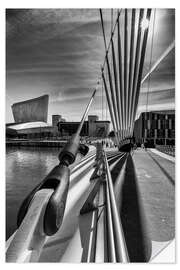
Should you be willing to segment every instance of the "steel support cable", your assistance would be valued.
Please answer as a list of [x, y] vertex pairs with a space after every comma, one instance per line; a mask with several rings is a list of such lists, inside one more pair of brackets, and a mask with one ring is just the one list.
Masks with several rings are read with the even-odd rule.
[[[115, 86], [116, 98], [116, 102], [118, 114], [118, 118], [119, 122], [120, 132], [122, 129], [122, 125], [121, 110], [120, 99], [120, 95], [118, 87], [117, 72], [116, 59], [115, 54], [114, 43], [112, 38], [111, 42], [112, 46], [113, 65], [114, 75]], [[120, 140], [121, 138], [121, 133], [120, 135]]]
[[116, 258], [117, 262], [121, 262], [126, 263], [129, 261], [129, 258], [125, 240], [122, 226], [120, 218], [118, 212], [115, 196], [113, 186], [111, 175], [107, 159], [106, 154], [104, 151], [105, 169], [106, 167], [107, 179], [107, 184], [109, 192], [110, 201], [111, 207], [112, 216], [114, 233], [114, 241], [116, 249], [115, 248], [116, 254]]
[[104, 75], [103, 69], [102, 71], [102, 75], [104, 86], [105, 91], [108, 105], [111, 118], [113, 126], [113, 127], [115, 134], [117, 143], [119, 143], [119, 137], [117, 135], [117, 128], [116, 126], [114, 117], [112, 109], [111, 101], [108, 90], [106, 82]]
[[[107, 119], [107, 109], [108, 105], [107, 98], [106, 99], [106, 121]], [[107, 78], [107, 70], [106, 68], [105, 79], [106, 81]]]
[[113, 224], [112, 213], [111, 208], [110, 195], [109, 189], [107, 181], [106, 182], [105, 188], [106, 196], [106, 204], [107, 222], [107, 238], [108, 246], [107, 244], [108, 250], [108, 261], [113, 263], [117, 262], [116, 257], [116, 251], [114, 239], [114, 233]]
[[118, 56], [119, 72], [119, 93], [121, 108], [122, 125], [122, 140], [124, 137], [124, 105], [123, 101], [124, 93], [123, 76], [122, 61], [122, 53], [121, 42], [120, 27], [119, 18], [118, 20], [118, 24], [117, 22], [118, 28]]
[[117, 132], [120, 129], [119, 126], [117, 111], [117, 109], [114, 90], [112, 79], [110, 66], [108, 58], [108, 55], [106, 55], [106, 60], [108, 73], [109, 83], [111, 95], [112, 102], [114, 114], [117, 128]]
[[[118, 87], [117, 85], [117, 81], [116, 66], [115, 53], [113, 41], [113, 34], [114, 36], [113, 27], [113, 9], [111, 9], [111, 36], [110, 40], [111, 50], [111, 69], [113, 69], [114, 73], [114, 80], [115, 92], [115, 96], [114, 94], [116, 103], [115, 105], [116, 105], [117, 118], [117, 122], [118, 132], [120, 140], [121, 140], [121, 132], [120, 134], [121, 125], [119, 117], [119, 109], [117, 101], [117, 93], [116, 95]], [[115, 32], [115, 29], [114, 30]], [[110, 49], [110, 46], [109, 47]]]
[[[108, 46], [107, 46], [106, 47], [106, 54], [108, 54], [111, 44], [111, 40], [112, 36], [114, 33], [116, 29], [117, 23], [118, 25], [119, 18], [121, 14], [122, 9], [119, 11], [118, 12], [117, 17], [113, 28], [109, 43], [108, 42]], [[104, 29], [104, 23], [102, 14], [102, 10], [100, 9], [101, 24]], [[106, 59], [104, 57], [104, 61], [102, 66], [103, 70], [106, 62]], [[104, 40], [106, 40], [105, 36], [105, 32], [104, 30], [103, 35]], [[106, 42], [106, 46], [107, 44]]]
[[[117, 123], [116, 123], [119, 136], [119, 138], [121, 137], [120, 134], [120, 126], [119, 119], [117, 102], [116, 97], [116, 84], [115, 87], [115, 93], [114, 91], [113, 76], [111, 76], [112, 81], [113, 95], [112, 97], [112, 94], [111, 96], [113, 101], [113, 97], [114, 96], [114, 100], [113, 104], [115, 105], [115, 109], [114, 107], [115, 113], [113, 114], [117, 115], [117, 120], [116, 118]], [[112, 48], [112, 42], [114, 33], [113, 32], [113, 9], [111, 9], [111, 35], [109, 48], [110, 50], [110, 46]], [[111, 65], [108, 66], [110, 66], [110, 70], [114, 69], [114, 65], [113, 56], [112, 49], [111, 50]], [[108, 59], [108, 55], [107, 53], [107, 57]], [[109, 71], [108, 69], [108, 73], [109, 75]], [[115, 76], [114, 79], [115, 81]], [[107, 61], [106, 62], [107, 64]]]
[[98, 10], [100, 11], [101, 22], [103, 34], [104, 41], [105, 47], [106, 52], [107, 52], [107, 48], [106, 39], [104, 25], [102, 11], [102, 9]]
[[113, 7], [111, 10], [111, 34], [112, 36], [113, 28]]
[[103, 119], [103, 80], [102, 82], [102, 121]]
[[[103, 35], [104, 41], [106, 45], [105, 44], [106, 48], [106, 55], [108, 52], [110, 47], [110, 43], [112, 42], [109, 41], [108, 47], [106, 42], [105, 35], [104, 24], [102, 24], [103, 31]], [[117, 18], [115, 22], [114, 27], [112, 25], [113, 30], [112, 31], [113, 34], [116, 28], [117, 22], [121, 13], [122, 8], [120, 11], [119, 11], [118, 12]], [[103, 22], [102, 11], [103, 10], [99, 9], [100, 13], [101, 20], [101, 24]], [[106, 62], [104, 58], [103, 67], [104, 69], [105, 63]], [[98, 78], [97, 84], [99, 84], [99, 80]], [[107, 115], [107, 109], [106, 111], [106, 117]], [[106, 101], [106, 105], [107, 107], [107, 103]], [[107, 117], [106, 118], [107, 120]]]
[[[119, 129], [119, 127], [117, 115], [117, 111], [115, 99], [114, 90], [112, 81], [111, 72], [110, 66], [108, 58], [108, 52], [106, 43], [106, 39], [104, 27], [104, 23], [103, 18], [102, 11], [100, 8], [100, 13], [101, 21], [103, 32], [104, 42], [106, 53], [105, 59], [107, 66], [109, 81], [111, 95], [113, 108], [115, 118], [116, 126], [117, 129], [115, 130], [118, 131]], [[119, 144], [119, 134], [118, 137], [118, 141], [117, 141]], [[119, 14], [118, 15], [119, 17]], [[104, 70], [104, 67], [103, 68]]]
[[138, 25], [138, 29], [136, 45], [136, 49], [134, 65], [133, 80], [132, 97], [132, 101], [130, 109], [130, 123], [131, 133], [132, 131], [132, 126], [134, 106], [135, 99], [137, 87], [138, 74], [139, 68], [140, 48], [141, 42], [142, 29], [141, 24], [143, 17], [144, 13], [144, 9], [140, 9], [139, 20]]
[[[155, 22], [156, 10], [155, 8], [154, 13], [153, 25], [152, 34], [151, 48], [150, 57], [149, 66], [149, 70], [151, 69], [152, 61], [153, 50], [154, 40], [154, 36]], [[148, 103], [149, 95], [150, 85], [151, 75], [150, 73], [148, 80], [148, 86], [147, 93], [146, 108], [146, 112], [147, 114]]]
[[134, 43], [135, 37], [134, 39], [135, 32], [135, 28], [136, 10], [134, 9], [132, 9], [131, 24], [131, 34], [130, 49], [130, 53], [129, 72], [129, 76], [128, 93], [128, 127], [129, 135], [131, 135], [130, 132], [130, 110], [132, 102], [132, 92], [133, 74], [134, 56]]
[[[138, 102], [140, 90], [141, 85], [142, 75], [144, 64], [145, 55], [146, 51], [148, 35], [149, 31], [149, 26], [145, 29], [144, 34], [142, 48], [141, 52], [141, 56], [139, 70], [137, 85], [137, 89], [135, 99], [133, 115], [133, 120], [132, 118], [133, 122], [134, 122], [136, 114]], [[149, 22], [151, 14], [151, 9], [148, 9], [147, 12], [146, 18]]]
[[165, 58], [166, 57], [168, 56], [171, 51], [175, 48], [175, 41], [173, 41], [163, 53], [154, 64], [149, 71], [144, 77], [141, 82], [142, 85], [145, 81], [150, 75], [157, 67]]
[[125, 9], [124, 22], [124, 96], [125, 112], [124, 118], [125, 124], [125, 136], [127, 136], [127, 112], [128, 110], [127, 105], [128, 101], [127, 103], [128, 96], [127, 94], [128, 84], [128, 78], [127, 80], [128, 72], [128, 18], [127, 9]]

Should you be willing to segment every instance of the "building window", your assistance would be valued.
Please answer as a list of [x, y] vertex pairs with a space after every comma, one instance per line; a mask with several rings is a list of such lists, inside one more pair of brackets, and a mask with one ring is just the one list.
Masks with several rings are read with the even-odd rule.
[[165, 130], [159, 129], [157, 131], [157, 137], [160, 138], [164, 138], [165, 136]]
[[155, 137], [155, 131], [156, 130], [152, 129], [150, 131], [150, 137]]
[[169, 129], [172, 129], [172, 119], [169, 119]]

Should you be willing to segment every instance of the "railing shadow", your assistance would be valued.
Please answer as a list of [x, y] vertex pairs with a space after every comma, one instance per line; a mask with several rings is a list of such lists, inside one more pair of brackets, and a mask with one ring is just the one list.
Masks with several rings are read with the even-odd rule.
[[[127, 156], [123, 156], [125, 157], [122, 157], [119, 161], [113, 168], [111, 172], [111, 176], [112, 178], [113, 184], [115, 183], [119, 175], [119, 173], [120, 173], [125, 161], [126, 161]], [[115, 160], [112, 161], [114, 162], [119, 158], [121, 157], [119, 157]], [[110, 166], [112, 163], [108, 162]]]
[[118, 204], [119, 211], [122, 223], [125, 238], [129, 256], [131, 262], [148, 262], [151, 256], [152, 246], [150, 237], [148, 232], [146, 219], [138, 187], [135, 169], [133, 161], [131, 155], [129, 155], [126, 162], [124, 176], [122, 181], [116, 182], [116, 188], [121, 188], [120, 197]]

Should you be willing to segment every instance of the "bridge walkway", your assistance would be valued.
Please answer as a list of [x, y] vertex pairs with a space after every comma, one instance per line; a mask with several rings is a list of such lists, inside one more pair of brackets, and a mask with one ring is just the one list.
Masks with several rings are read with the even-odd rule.
[[[143, 257], [149, 257], [148, 252], [149, 254], [148, 248], [149, 244], [145, 244], [144, 239], [141, 239], [144, 234], [148, 233], [147, 237], [151, 239], [151, 259], [164, 247], [174, 239], [175, 235], [175, 163], [164, 158], [154, 153], [150, 150], [146, 150], [139, 149], [133, 152], [132, 159], [130, 156], [127, 160], [120, 207], [121, 207], [120, 213], [125, 230], [125, 234], [130, 256], [132, 261], [136, 261], [143, 260]], [[139, 218], [140, 213], [144, 213], [145, 220]], [[144, 243], [147, 249], [143, 249]], [[147, 231], [143, 231], [145, 227]], [[144, 250], [144, 254], [142, 254], [142, 250]]]
[[174, 238], [175, 230], [175, 163], [172, 162], [160, 156], [153, 153], [149, 150], [147, 152], [143, 150], [136, 150], [133, 156], [133, 160], [136, 172], [137, 179], [142, 198], [143, 203], [148, 222], [148, 226], [150, 231], [151, 239], [155, 241], [166, 241], [170, 240]]

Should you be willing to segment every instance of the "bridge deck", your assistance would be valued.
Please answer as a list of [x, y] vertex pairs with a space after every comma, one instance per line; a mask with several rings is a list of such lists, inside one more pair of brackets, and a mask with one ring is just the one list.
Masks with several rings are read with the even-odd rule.
[[[129, 256], [131, 262], [146, 262], [151, 260], [170, 240], [174, 239], [175, 233], [175, 163], [164, 158], [156, 154], [149, 150], [147, 151], [140, 149], [135, 150], [132, 156], [124, 153], [120, 153], [115, 149], [111, 148], [106, 150], [117, 202], [118, 210], [120, 215]], [[89, 243], [89, 239], [92, 229], [91, 227], [93, 212], [90, 212], [81, 216], [79, 214], [81, 208], [86, 200], [94, 181], [90, 181], [95, 172], [95, 168], [98, 163], [96, 159], [96, 151], [91, 151], [93, 152], [72, 170], [65, 214], [63, 223], [58, 233], [51, 237], [47, 237], [46, 242], [43, 248], [39, 261], [44, 262], [80, 262], [88, 249]], [[97, 211], [101, 212], [101, 208]]]
[[148, 227], [150, 232], [151, 240], [156, 241], [167, 241], [173, 239], [175, 234], [175, 163], [172, 162], [160, 156], [155, 154], [149, 150], [147, 152], [143, 150], [138, 150], [134, 152], [133, 158], [140, 191], [141, 192], [142, 200], [148, 223]]
[[[119, 160], [116, 158], [109, 163], [114, 184], [115, 192], [121, 217], [130, 259], [132, 261], [148, 261], [162, 249], [166, 243], [174, 238], [175, 230], [175, 191], [174, 182], [175, 176], [174, 163], [153, 153], [149, 150], [147, 151], [140, 149], [134, 151], [133, 155], [128, 157], [127, 162], [123, 167], [124, 158]], [[64, 222], [65, 228], [58, 242], [56, 238], [57, 243], [63, 242], [67, 248], [67, 242], [69, 242], [70, 251], [65, 252], [65, 256], [61, 257], [60, 254], [61, 247], [50, 241], [54, 246], [53, 250], [58, 249], [58, 257], [65, 261], [79, 261], [82, 254], [81, 238], [87, 234], [87, 226], [84, 233], [82, 231], [82, 226], [78, 225], [78, 212], [79, 207], [73, 207], [72, 211], [76, 216], [69, 216], [68, 220]], [[73, 225], [67, 225], [76, 220], [77, 230], [73, 238], [73, 232], [70, 228]], [[117, 149], [105, 149], [108, 155], [113, 152], [118, 153]], [[41, 256], [41, 261], [50, 261], [45, 251], [46, 256]], [[73, 256], [72, 251], [72, 246], [76, 247], [77, 256]], [[81, 205], [83, 200], [79, 199], [79, 205]], [[49, 245], [47, 242], [46, 249], [48, 250]], [[87, 217], [91, 219], [91, 215]], [[68, 238], [72, 237], [72, 241]], [[70, 241], [65, 241], [66, 239]]]

